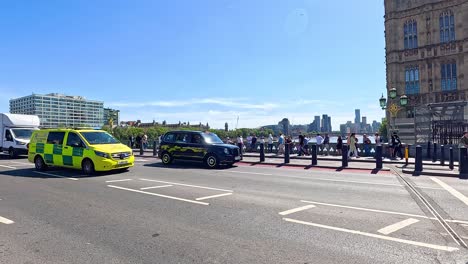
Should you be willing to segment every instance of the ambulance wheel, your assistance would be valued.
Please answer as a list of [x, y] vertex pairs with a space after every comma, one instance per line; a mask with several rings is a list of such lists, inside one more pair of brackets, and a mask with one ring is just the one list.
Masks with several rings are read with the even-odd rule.
[[88, 159], [84, 159], [82, 163], [82, 170], [85, 175], [92, 175], [96, 172], [95, 171], [94, 165], [92, 161]]
[[47, 166], [44, 161], [42, 157], [40, 156], [36, 156], [34, 160], [35, 167], [37, 171], [43, 171], [47, 169]]

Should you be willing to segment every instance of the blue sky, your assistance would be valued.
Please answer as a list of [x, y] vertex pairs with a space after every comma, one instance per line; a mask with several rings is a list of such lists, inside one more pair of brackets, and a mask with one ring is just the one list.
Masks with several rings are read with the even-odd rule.
[[121, 120], [163, 121], [174, 122], [209, 123], [214, 127], [223, 127], [226, 121], [233, 128], [239, 115], [239, 127], [253, 127], [276, 123], [286, 116], [294, 124], [313, 122], [313, 116], [325, 113], [331, 115], [334, 129], [339, 129], [338, 124], [354, 118], [354, 108], [360, 108], [362, 116], [379, 120], [385, 114], [378, 108], [378, 99], [385, 90], [384, 9], [382, 0], [330, 1], [308, 0], [198, 0], [148, 0], [126, 1], [106, 0], [90, 1], [34, 1], [3, 1], [0, 13], [0, 112], [9, 112], [8, 99], [32, 94], [57, 92], [72, 95], [81, 95], [89, 99], [104, 101], [106, 106], [121, 109]]

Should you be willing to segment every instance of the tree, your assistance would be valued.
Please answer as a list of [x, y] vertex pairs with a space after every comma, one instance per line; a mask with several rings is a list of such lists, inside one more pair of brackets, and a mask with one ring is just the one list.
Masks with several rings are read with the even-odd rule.
[[388, 122], [386, 118], [385, 117], [382, 121], [382, 123], [380, 127], [379, 132], [382, 137], [384, 140], [388, 140]]

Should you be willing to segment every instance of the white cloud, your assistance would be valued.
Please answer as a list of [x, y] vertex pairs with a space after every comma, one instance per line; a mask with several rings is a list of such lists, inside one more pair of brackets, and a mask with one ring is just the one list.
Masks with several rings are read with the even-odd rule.
[[220, 106], [237, 108], [242, 109], [255, 109], [270, 110], [278, 107], [278, 105], [273, 103], [251, 103], [241, 102], [240, 99], [220, 98], [195, 98], [191, 99], [183, 100], [161, 101], [139, 102], [112, 102], [105, 104], [111, 107], [132, 108], [146, 107], [150, 106], [157, 107], [178, 107], [200, 105], [216, 105]]

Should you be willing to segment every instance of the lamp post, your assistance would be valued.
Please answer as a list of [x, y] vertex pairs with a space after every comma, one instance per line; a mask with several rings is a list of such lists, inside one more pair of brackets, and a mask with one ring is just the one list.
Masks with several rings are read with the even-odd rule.
[[382, 93], [382, 97], [379, 100], [380, 105], [383, 111], [384, 110], [388, 110], [390, 114], [390, 116], [393, 121], [394, 122], [390, 122], [390, 126], [392, 131], [395, 131], [396, 124], [395, 120], [399, 111], [403, 109], [407, 106], [408, 102], [408, 97], [404, 94], [398, 97], [399, 105], [397, 101], [397, 96], [398, 98], [397, 89], [395, 88], [391, 88], [388, 93], [389, 97], [388, 103], [386, 98], [385, 98]]

